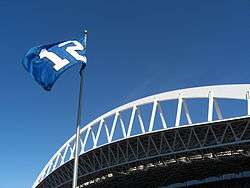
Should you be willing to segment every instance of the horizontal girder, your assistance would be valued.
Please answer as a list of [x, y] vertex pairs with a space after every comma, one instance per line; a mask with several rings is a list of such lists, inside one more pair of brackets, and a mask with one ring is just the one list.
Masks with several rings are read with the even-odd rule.
[[[202, 161], [205, 159], [211, 159], [240, 156], [249, 156], [250, 136], [250, 118], [244, 118], [242, 119], [216, 123], [183, 127], [168, 130], [164, 130], [155, 132], [141, 136], [132, 137], [128, 139], [115, 142], [85, 153], [80, 156], [79, 171], [79, 176], [81, 184], [88, 188], [89, 183], [98, 180], [97, 183], [104, 177], [108, 178], [108, 174], [115, 172], [119, 172], [128, 173], [144, 169], [149, 169], [159, 165], [163, 165], [168, 169], [170, 169], [179, 162], [186, 163], [194, 163]], [[56, 170], [45, 179], [37, 188], [46, 188], [67, 187], [66, 185], [71, 183], [72, 179], [73, 165], [73, 159]]]

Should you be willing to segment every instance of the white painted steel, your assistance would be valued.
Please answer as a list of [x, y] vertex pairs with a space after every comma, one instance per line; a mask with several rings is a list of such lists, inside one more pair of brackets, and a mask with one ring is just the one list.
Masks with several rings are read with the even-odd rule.
[[158, 101], [157, 103], [156, 99], [153, 103], [153, 107], [150, 121], [149, 130], [147, 131], [151, 132], [153, 129], [154, 122], [157, 108]]
[[[166, 120], [169, 115], [165, 116], [160, 102], [172, 100], [178, 100], [177, 110], [175, 116], [176, 118], [175, 127], [180, 126], [182, 107], [183, 105], [184, 112], [187, 119], [187, 125], [195, 125], [193, 124], [186, 100], [190, 99], [203, 98], [208, 99], [208, 107], [207, 122], [215, 121], [213, 119], [213, 109], [214, 107], [219, 120], [223, 120], [222, 112], [216, 99], [232, 99], [245, 100], [246, 102], [247, 115], [250, 115], [250, 100], [249, 98], [250, 84], [236, 84], [234, 85], [221, 85], [200, 87], [177, 90], [158, 94], [143, 98], [126, 104], [107, 112], [83, 127], [80, 131], [81, 137], [80, 136], [81, 154], [101, 146], [114, 142], [113, 138], [116, 132], [118, 123], [123, 137], [119, 139], [126, 139], [135, 136], [131, 134], [133, 126], [135, 123], [135, 119], [138, 119], [140, 127], [137, 127], [140, 131], [139, 135], [147, 134], [153, 131], [156, 115], [159, 115], [162, 125], [162, 129], [172, 129], [167, 125]], [[56, 152], [45, 166], [37, 178], [33, 185], [34, 188], [50, 174], [55, 170], [70, 160], [71, 160], [75, 149], [75, 134]], [[140, 108], [148, 104], [152, 104], [152, 108], [148, 128], [142, 117], [143, 115]], [[128, 123], [127, 127], [121, 113], [130, 109], [132, 110]], [[97, 144], [101, 136], [106, 137], [107, 141], [101, 144]], [[112, 125], [107, 125], [107, 118], [113, 118]], [[93, 144], [86, 149], [87, 143], [91, 138]], [[92, 129], [97, 126], [96, 132]], [[106, 131], [101, 132], [102, 128]], [[69, 155], [71, 157], [65, 157]]]
[[213, 99], [214, 101], [213, 94], [211, 91], [209, 91], [208, 96], [209, 101], [208, 106], [208, 122], [212, 121], [213, 115], [213, 106], [214, 102]]
[[246, 95], [247, 103], [247, 114], [250, 115], [250, 95], [248, 90]]
[[188, 124], [192, 124], [192, 119], [187, 105], [186, 100], [183, 100], [183, 104], [184, 110], [188, 123]]
[[213, 99], [214, 103], [215, 109], [218, 119], [222, 120], [223, 118], [222, 112], [220, 107], [219, 104], [215, 98]]
[[182, 106], [183, 100], [181, 96], [179, 96], [178, 101], [177, 109], [176, 118], [175, 126], [178, 127], [180, 125], [180, 121], [182, 109]]

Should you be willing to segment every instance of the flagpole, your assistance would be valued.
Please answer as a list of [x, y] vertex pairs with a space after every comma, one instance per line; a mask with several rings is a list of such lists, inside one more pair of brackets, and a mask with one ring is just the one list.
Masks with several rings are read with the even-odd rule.
[[[79, 91], [78, 106], [77, 117], [76, 134], [75, 148], [74, 165], [73, 179], [72, 188], [76, 188], [77, 187], [78, 173], [79, 154], [79, 150], [80, 134], [80, 128], [81, 118], [82, 110], [83, 86], [83, 79], [84, 67], [85, 65], [83, 64], [80, 71], [80, 87]], [[85, 48], [86, 48], [87, 36], [87, 30], [84, 31]]]

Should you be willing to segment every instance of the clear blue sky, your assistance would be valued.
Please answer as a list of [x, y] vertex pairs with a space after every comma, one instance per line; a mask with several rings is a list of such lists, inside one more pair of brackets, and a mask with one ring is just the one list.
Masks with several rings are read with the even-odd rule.
[[84, 123], [88, 122], [103, 113], [117, 106], [141, 97], [173, 89], [205, 85], [232, 83], [250, 83], [250, 2], [246, 0], [237, 1], [233, 0], [191, 1], [181, 0], [174, 1], [116, 0], [108, 0], [104, 1], [90, 0], [69, 1], [63, 0], [53, 1], [49, 0], [37, 1], [20, 1], [0, 0], [0, 17], [1, 21], [0, 38], [1, 43], [0, 47], [1, 55], [0, 82], [1, 86], [0, 99], [0, 144], [1, 148], [0, 157], [0, 188], [29, 188], [42, 168], [53, 154], [67, 139], [73, 135], [75, 128], [78, 85], [78, 75], [74, 69], [66, 73], [59, 79], [51, 92], [43, 91], [31, 78], [25, 71], [21, 65], [21, 59], [28, 48], [38, 45], [78, 37], [86, 26], [89, 32], [87, 73], [85, 78], [84, 105]]

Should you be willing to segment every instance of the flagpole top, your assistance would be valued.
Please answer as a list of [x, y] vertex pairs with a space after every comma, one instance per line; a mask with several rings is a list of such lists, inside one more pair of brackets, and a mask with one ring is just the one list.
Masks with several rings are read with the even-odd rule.
[[88, 33], [86, 29], [84, 30], [84, 34], [87, 34]]

